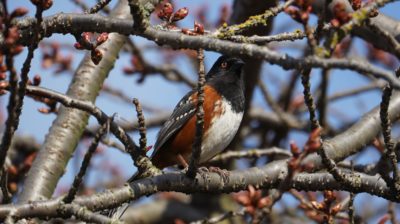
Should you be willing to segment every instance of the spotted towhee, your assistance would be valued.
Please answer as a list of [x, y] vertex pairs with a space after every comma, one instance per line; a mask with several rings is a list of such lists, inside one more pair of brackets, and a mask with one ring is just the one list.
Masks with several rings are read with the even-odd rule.
[[[202, 142], [201, 146], [200, 163], [204, 163], [225, 149], [234, 137], [242, 120], [244, 109], [244, 87], [242, 69], [244, 63], [241, 59], [224, 56], [220, 56], [206, 76], [206, 82], [204, 88], [204, 100], [203, 104], [204, 114], [204, 125]], [[157, 138], [151, 158], [153, 164], [160, 169], [177, 164], [186, 167], [191, 155], [193, 141], [195, 137], [196, 121], [197, 90], [192, 90], [183, 97], [177, 105], [169, 118], [165, 123], [159, 132]], [[118, 208], [103, 212], [109, 216], [115, 218], [120, 218], [128, 207], [127, 203]], [[127, 182], [132, 182], [138, 177], [136, 172]]]
[[[204, 100], [203, 104], [204, 114], [204, 125], [202, 142], [201, 146], [200, 163], [206, 162], [225, 149], [234, 137], [242, 120], [244, 109], [244, 87], [242, 69], [244, 63], [241, 59], [224, 56], [220, 56], [206, 76], [206, 82], [204, 88]], [[162, 127], [158, 134], [151, 159], [153, 164], [160, 169], [177, 164], [186, 167], [190, 158], [192, 150], [192, 146], [195, 135], [196, 118], [197, 90], [192, 90], [185, 95], [177, 105], [169, 118]], [[135, 174], [130, 180], [135, 180]]]

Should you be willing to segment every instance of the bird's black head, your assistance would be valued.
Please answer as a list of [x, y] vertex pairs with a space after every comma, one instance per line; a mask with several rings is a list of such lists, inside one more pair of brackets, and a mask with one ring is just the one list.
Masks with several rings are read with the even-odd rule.
[[220, 56], [216, 62], [214, 64], [208, 73], [206, 77], [207, 80], [212, 79], [216, 77], [227, 76], [235, 76], [235, 78], [241, 78], [242, 68], [244, 64], [244, 63], [241, 59], [233, 57], [224, 56]]
[[228, 100], [234, 111], [239, 112], [244, 112], [244, 104], [245, 100], [244, 95], [244, 82], [242, 73], [242, 69], [244, 65], [244, 63], [241, 59], [232, 57], [221, 56], [215, 63], [207, 74], [206, 79], [207, 84], [211, 86], [227, 100]]

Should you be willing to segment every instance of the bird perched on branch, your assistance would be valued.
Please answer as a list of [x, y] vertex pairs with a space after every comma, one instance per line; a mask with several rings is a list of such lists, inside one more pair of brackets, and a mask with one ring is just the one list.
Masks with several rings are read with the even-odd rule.
[[[203, 104], [204, 116], [204, 124], [199, 164], [203, 163], [209, 160], [222, 151], [228, 146], [235, 136], [243, 117], [245, 99], [244, 96], [244, 87], [242, 69], [244, 63], [241, 59], [225, 56], [221, 56], [214, 64], [206, 76], [206, 82], [204, 86], [204, 100]], [[179, 102], [169, 118], [163, 125], [158, 134], [151, 159], [153, 164], [160, 169], [178, 164], [187, 167], [192, 151], [192, 145], [195, 137], [196, 121], [197, 90], [192, 90], [185, 95]], [[137, 175], [135, 175], [128, 181], [133, 181]]]
[[[241, 59], [224, 56], [220, 56], [214, 64], [206, 76], [206, 82], [204, 86], [204, 100], [203, 104], [204, 116], [204, 124], [199, 163], [203, 163], [209, 160], [222, 151], [230, 144], [237, 132], [243, 117], [245, 100], [244, 95], [244, 86], [242, 70], [244, 63]], [[196, 122], [197, 90], [192, 90], [185, 95], [178, 103], [171, 115], [159, 131], [151, 158], [153, 165], [160, 169], [177, 164], [187, 167], [192, 151], [192, 147], [196, 132]], [[130, 205], [126, 204], [119, 208], [104, 212], [109, 216], [115, 218], [120, 218], [128, 207]], [[138, 177], [136, 172], [127, 182], [132, 182]]]

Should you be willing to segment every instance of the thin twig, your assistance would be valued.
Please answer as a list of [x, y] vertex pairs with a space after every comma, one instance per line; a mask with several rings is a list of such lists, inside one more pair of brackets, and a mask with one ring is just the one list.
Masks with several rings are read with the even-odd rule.
[[301, 71], [301, 78], [304, 89], [303, 91], [305, 103], [308, 109], [311, 123], [311, 130], [313, 130], [320, 127], [320, 125], [317, 118], [316, 117], [316, 113], [315, 106], [313, 100], [312, 93], [311, 95], [310, 77], [311, 69], [304, 69], [306, 70]]
[[217, 33], [216, 35], [220, 38], [226, 38], [243, 32], [247, 30], [252, 27], [262, 24], [265, 26], [268, 19], [268, 18], [276, 16], [278, 14], [284, 10], [287, 6], [291, 5], [294, 1], [295, 0], [289, 0], [284, 3], [279, 5], [275, 7], [270, 8], [267, 10], [262, 14], [254, 16], [249, 17], [246, 21], [240, 24], [236, 24], [231, 26], [225, 27], [223, 27], [216, 32]]
[[199, 61], [199, 77], [197, 90], [197, 94], [196, 117], [196, 127], [195, 136], [192, 147], [192, 154], [189, 167], [187, 173], [188, 176], [193, 178], [195, 176], [199, 162], [201, 151], [201, 144], [203, 135], [204, 121], [204, 111], [203, 107], [204, 97], [205, 73], [204, 64], [204, 50], [199, 48], [197, 57]]
[[58, 211], [64, 216], [75, 216], [76, 219], [84, 221], [88, 223], [96, 223], [103, 224], [108, 223], [106, 224], [112, 223], [120, 224], [124, 223], [117, 220], [110, 219], [109, 217], [102, 215], [98, 213], [94, 213], [86, 208], [80, 205], [74, 204], [66, 204], [59, 207]]
[[264, 156], [273, 156], [277, 155], [287, 157], [291, 157], [292, 155], [288, 150], [282, 149], [275, 147], [271, 147], [273, 148], [261, 149], [252, 149], [244, 151], [230, 151], [220, 154], [216, 156], [209, 162], [214, 163], [230, 160], [232, 159], [251, 158], [258, 158]]
[[191, 87], [195, 87], [195, 83], [190, 79], [185, 76], [176, 66], [172, 64], [168, 64], [156, 65], [149, 63], [145, 58], [142, 51], [134, 42], [130, 40], [127, 43], [129, 49], [135, 57], [136, 57], [143, 68], [139, 71], [136, 72], [140, 72], [142, 76], [139, 80], [140, 81], [144, 80], [145, 76], [151, 74], [162, 74], [164, 78], [170, 81], [175, 81], [182, 82], [182, 81], [186, 84]]
[[[6, 64], [8, 69], [10, 73], [10, 78], [11, 93], [9, 99], [9, 103], [7, 107], [9, 116], [6, 121], [6, 127], [1, 141], [0, 148], [0, 168], [2, 168], [6, 159], [7, 153], [11, 144], [13, 136], [19, 125], [19, 118], [21, 114], [23, 103], [24, 98], [29, 78], [28, 74], [30, 70], [31, 62], [34, 56], [34, 50], [38, 47], [38, 43], [41, 38], [41, 27], [40, 25], [43, 19], [42, 15], [43, 9], [40, 5], [37, 5], [35, 17], [37, 21], [34, 31], [34, 37], [28, 47], [28, 53], [22, 67], [20, 77], [21, 75], [21, 79], [17, 88], [17, 84], [18, 78], [15, 70], [11, 53], [6, 50]], [[5, 25], [7, 30], [10, 25], [8, 21]], [[4, 171], [3, 176], [7, 174]], [[6, 8], [5, 4], [2, 5]], [[6, 32], [3, 33], [6, 35]]]
[[280, 119], [286, 123], [287, 123], [284, 116], [283, 117], [284, 111], [280, 106], [273, 98], [269, 92], [266, 85], [260, 80], [259, 79], [258, 84], [259, 86], [262, 94], [265, 100], [269, 105], [274, 112], [278, 115], [279, 119]]
[[83, 159], [81, 167], [78, 173], [75, 178], [71, 188], [70, 189], [67, 195], [64, 199], [63, 201], [66, 203], [71, 203], [74, 199], [77, 192], [82, 182], [84, 176], [90, 163], [90, 161], [94, 153], [98, 147], [100, 141], [104, 134], [108, 131], [110, 123], [113, 119], [111, 117], [109, 122], [105, 122], [97, 132], [88, 150]]
[[[384, 89], [382, 94], [382, 98], [380, 106], [380, 115], [383, 138], [385, 143], [386, 148], [382, 156], [389, 159], [393, 170], [393, 181], [391, 184], [398, 193], [400, 190], [400, 174], [397, 163], [397, 157], [394, 148], [394, 144], [393, 140], [391, 136], [391, 123], [388, 117], [389, 104], [391, 97], [393, 89], [392, 87], [388, 85]], [[396, 72], [396, 76], [399, 77], [400, 75], [400, 67]]]
[[140, 101], [136, 98], [133, 99], [133, 104], [134, 104], [136, 108], [137, 116], [139, 127], [140, 138], [139, 143], [140, 150], [144, 151], [145, 153], [147, 144], [146, 131], [146, 127], [145, 120], [140, 102], [138, 102]]
[[327, 112], [328, 102], [327, 97], [329, 78], [329, 70], [327, 69], [323, 69], [322, 72], [322, 77], [320, 85], [321, 94], [318, 100], [318, 101], [319, 121], [322, 126], [323, 127], [327, 127]]
[[[14, 60], [9, 48], [4, 49], [5, 58], [5, 62], [7, 69], [9, 72], [9, 85], [10, 89], [9, 102], [7, 106], [7, 110], [8, 114], [7, 120], [5, 122], [5, 129], [1, 140], [0, 149], [0, 169], [4, 170], [4, 163], [6, 159], [8, 150], [11, 144], [12, 137], [15, 130], [15, 120], [16, 116], [15, 109], [18, 103], [18, 94], [17, 96], [18, 88], [18, 76], [14, 66]], [[9, 29], [11, 25], [9, 20], [5, 18], [4, 23], [4, 28], [3, 32], [4, 38], [8, 36]], [[2, 1], [2, 5], [4, 16], [7, 17], [9, 16], [7, 6], [7, 1]], [[5, 181], [6, 172], [2, 172], [2, 177], [1, 183]]]
[[247, 36], [237, 35], [229, 37], [228, 39], [234, 41], [234, 42], [251, 43], [262, 45], [272, 42], [277, 41], [275, 42], [288, 41], [293, 41], [302, 39], [307, 36], [304, 33], [300, 31], [295, 31], [293, 32], [286, 32], [274, 35], [266, 36], [259, 36], [255, 35], [251, 36]]
[[[90, 114], [95, 117], [100, 124], [104, 124], [104, 123], [109, 121], [109, 116], [91, 102], [89, 101], [80, 100], [73, 98], [61, 93], [48, 89], [42, 87], [34, 86], [27, 86], [27, 94], [34, 95], [38, 97], [45, 97], [56, 101], [62, 104], [67, 107], [77, 108]], [[110, 131], [123, 143], [125, 147], [127, 152], [132, 156], [135, 164], [139, 170], [148, 170], [154, 173], [159, 173], [160, 171], [154, 167], [148, 157], [139, 148], [126, 132], [116, 122], [112, 121], [110, 125]], [[5, 82], [4, 85], [0, 85], [4, 89], [8, 89], [8, 86]]]
[[[359, 184], [356, 180], [352, 174], [347, 174], [339, 170], [336, 164], [333, 160], [329, 158], [324, 147], [324, 142], [321, 138], [320, 143], [320, 147], [317, 152], [321, 158], [322, 162], [327, 169], [337, 181], [349, 186], [355, 189], [359, 188]], [[304, 89], [303, 91], [306, 105], [308, 109], [311, 123], [311, 129], [314, 131], [321, 128], [319, 122], [316, 118], [315, 106], [313, 98], [311, 92], [310, 84], [309, 80], [311, 69], [307, 69], [302, 71], [302, 82]]]
[[5, 204], [10, 203], [12, 198], [12, 194], [9, 192], [8, 187], [8, 175], [5, 168], [3, 167], [1, 170], [1, 177], [0, 182], [1, 190], [3, 198], [2, 199], [2, 203]]
[[108, 5], [111, 1], [112, 0], [101, 0], [99, 1], [93, 6], [88, 10], [86, 11], [85, 9], [85, 13], [92, 14], [96, 13], [101, 10]]
[[353, 89], [347, 90], [340, 92], [335, 93], [330, 96], [329, 96], [327, 100], [331, 102], [341, 99], [348, 98], [346, 97], [352, 96], [369, 91], [376, 90], [384, 87], [385, 86], [385, 82], [381, 80], [379, 80], [374, 82], [373, 82], [370, 84]]
[[349, 220], [350, 224], [354, 224], [355, 222], [354, 223], [355, 219], [354, 221], [355, 214], [354, 205], [354, 201], [356, 194], [355, 194], [352, 192], [350, 192], [350, 198], [348, 206], [348, 210]]

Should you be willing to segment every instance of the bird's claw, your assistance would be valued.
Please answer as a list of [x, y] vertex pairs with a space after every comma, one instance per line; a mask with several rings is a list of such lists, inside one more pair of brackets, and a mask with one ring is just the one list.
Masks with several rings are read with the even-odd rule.
[[229, 177], [230, 173], [225, 169], [222, 169], [218, 167], [212, 167], [212, 166], [208, 168], [203, 166], [198, 168], [198, 173], [204, 178], [206, 173], [213, 172], [211, 173], [216, 173], [220, 175], [224, 182], [225, 183], [229, 181]]

